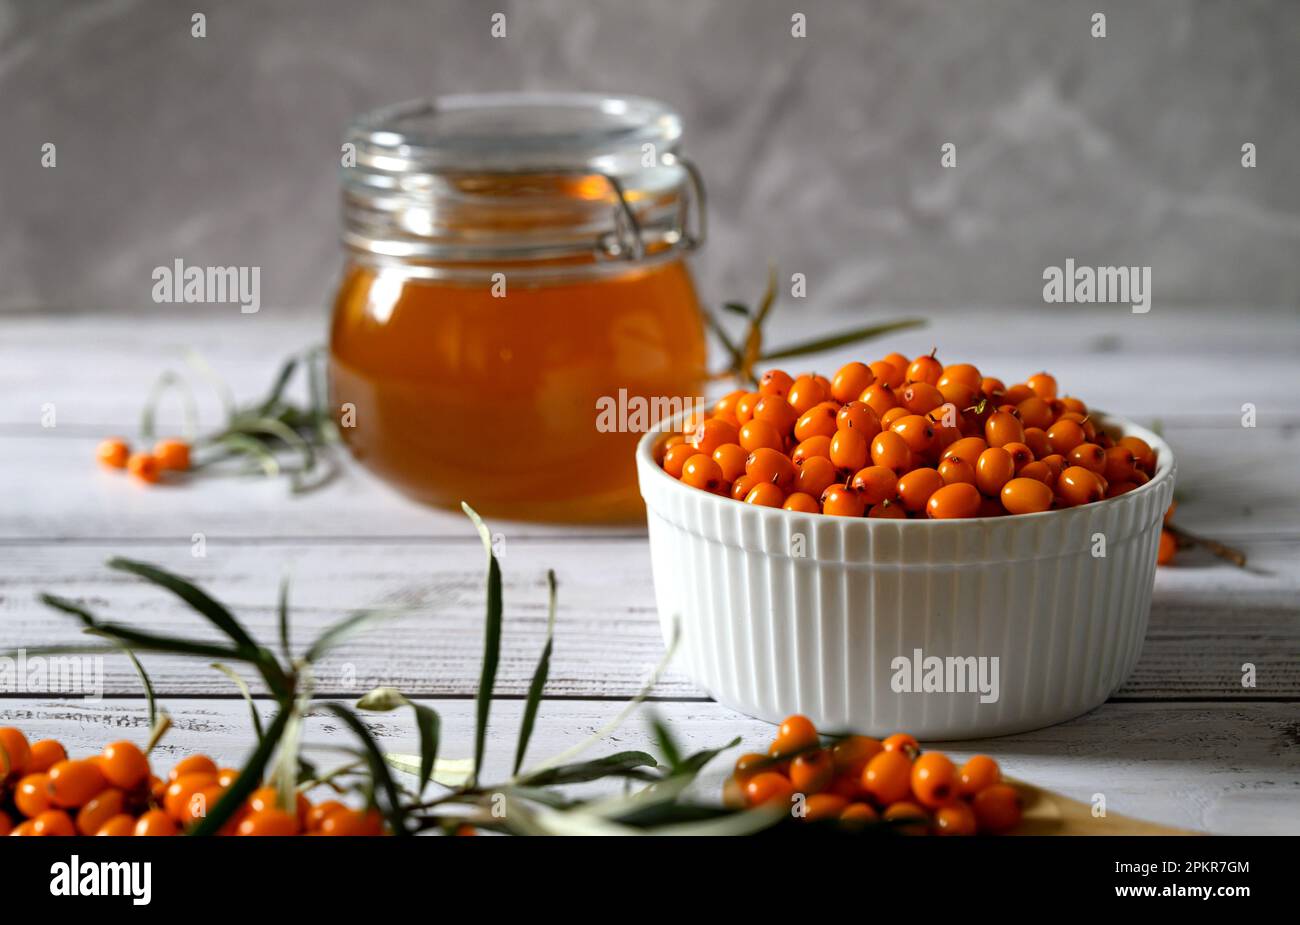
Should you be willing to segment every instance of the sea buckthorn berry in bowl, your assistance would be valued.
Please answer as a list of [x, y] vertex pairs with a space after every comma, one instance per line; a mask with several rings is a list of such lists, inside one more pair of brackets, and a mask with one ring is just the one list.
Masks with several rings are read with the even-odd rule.
[[717, 492], [723, 483], [721, 467], [709, 456], [702, 453], [698, 453], [688, 459], [684, 465], [681, 479], [683, 483], [695, 488], [711, 492]]
[[[683, 659], [694, 679], [723, 703], [769, 720], [798, 710], [827, 728], [883, 733], [902, 724], [925, 737], [956, 739], [1023, 731], [1071, 718], [1103, 702], [1133, 668], [1143, 638], [1154, 562], [1160, 553], [1160, 521], [1171, 500], [1175, 467], [1169, 448], [1156, 434], [1057, 396], [1049, 374], [1005, 387], [972, 364], [934, 365], [896, 358], [842, 367], [830, 380], [808, 371], [791, 380], [781, 407], [781, 377], [768, 377], [776, 391], [733, 393], [717, 403], [700, 432], [737, 436], [685, 471], [697, 448], [647, 436], [636, 460], [648, 511], [657, 603], [664, 627], [680, 622]], [[893, 689], [898, 657], [995, 656], [1025, 673], [988, 705], [970, 690], [935, 698]], [[975, 625], [988, 652], [935, 652], [936, 640], [966, 640]], [[860, 785], [835, 776], [824, 792], [856, 802]], [[1089, 665], [1080, 683], [1067, 683], [1059, 665]], [[1091, 537], [1107, 535], [1109, 555], [1093, 557]], [[936, 396], [946, 403], [916, 414]], [[1063, 596], [1054, 590], [1069, 586], [1081, 592]]]
[[772, 369], [763, 373], [759, 385], [759, 392], [763, 395], [772, 395], [784, 398], [789, 394], [790, 389], [794, 383], [794, 379], [787, 373], [778, 369]]

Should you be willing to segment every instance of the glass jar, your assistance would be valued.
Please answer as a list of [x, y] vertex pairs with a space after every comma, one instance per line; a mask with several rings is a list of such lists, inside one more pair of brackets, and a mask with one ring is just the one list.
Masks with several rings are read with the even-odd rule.
[[412, 498], [442, 507], [468, 502], [486, 515], [564, 521], [626, 520], [643, 515], [633, 467], [637, 430], [615, 425], [600, 410], [663, 399], [695, 400], [704, 386], [706, 349], [702, 318], [686, 257], [703, 241], [703, 196], [697, 173], [677, 152], [682, 127], [676, 114], [653, 100], [567, 94], [486, 94], [405, 103], [364, 115], [348, 131], [356, 163], [343, 169], [345, 269], [334, 307], [331, 341], [331, 387], [343, 437], [358, 461]]

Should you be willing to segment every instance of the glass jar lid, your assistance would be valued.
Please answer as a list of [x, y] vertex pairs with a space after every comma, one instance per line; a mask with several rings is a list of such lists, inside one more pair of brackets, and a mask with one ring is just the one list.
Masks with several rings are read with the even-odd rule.
[[449, 96], [401, 103], [361, 115], [349, 128], [342, 176], [344, 199], [344, 242], [351, 250], [379, 261], [421, 264], [432, 272], [483, 265], [587, 262], [595, 264], [636, 260], [695, 248], [703, 241], [703, 189], [696, 169], [677, 153], [683, 130], [679, 116], [664, 104], [649, 99], [588, 94], [504, 93]]

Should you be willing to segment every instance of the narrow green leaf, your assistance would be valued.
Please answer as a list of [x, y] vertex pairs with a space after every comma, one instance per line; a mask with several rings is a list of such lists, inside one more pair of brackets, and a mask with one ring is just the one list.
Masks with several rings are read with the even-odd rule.
[[325, 703], [320, 706], [338, 716], [353, 732], [363, 745], [368, 759], [374, 784], [385, 796], [385, 805], [380, 809], [388, 819], [395, 835], [410, 835], [406, 820], [406, 811], [383, 754], [368, 729], [355, 714], [344, 705], [336, 703]]
[[675, 774], [695, 775], [716, 756], [723, 752], [736, 747], [741, 743], [742, 739], [738, 735], [725, 745], [717, 748], [706, 749], [693, 753], [681, 760], [674, 770]]
[[299, 363], [299, 356], [295, 354], [284, 360], [273, 382], [270, 390], [264, 399], [257, 407], [257, 413], [261, 416], [268, 415], [280, 400], [282, 395]]
[[236, 409], [234, 394], [228, 383], [217, 374], [209, 362], [197, 350], [187, 349], [185, 356], [187, 365], [209, 384], [221, 402], [227, 418], [231, 417]]
[[484, 634], [484, 650], [478, 690], [476, 696], [476, 716], [473, 783], [477, 781], [482, 766], [489, 717], [499, 659], [502, 622], [502, 582], [500, 568], [492, 548], [492, 539], [487, 527], [479, 515], [466, 503], [462, 502], [462, 509], [471, 520], [481, 537], [488, 559], [488, 574], [486, 594], [486, 612]]
[[545, 643], [537, 666], [531, 679], [521, 723], [512, 775], [517, 776], [522, 766], [534, 726], [541, 699], [549, 672], [557, 610], [557, 585], [554, 570], [547, 571], [548, 594], [548, 617]]
[[279, 462], [274, 453], [269, 450], [262, 441], [241, 433], [230, 433], [222, 435], [214, 440], [215, 445], [224, 447], [236, 453], [249, 456], [256, 462], [266, 476], [273, 478], [278, 476], [281, 471]]
[[[38, 597], [41, 601], [51, 607], [78, 617], [86, 626], [98, 630], [99, 634], [115, 640], [132, 643], [133, 648], [200, 656], [224, 660], [245, 661], [251, 660], [245, 652], [213, 644], [182, 638], [159, 636], [111, 622], [98, 622], [88, 611], [72, 602], [54, 595], [43, 593]], [[83, 646], [79, 651], [86, 651]]]
[[369, 623], [381, 619], [386, 619], [401, 615], [399, 611], [388, 609], [382, 610], [366, 610], [353, 613], [326, 628], [309, 647], [304, 656], [306, 661], [313, 663], [343, 641], [363, 628]]
[[389, 711], [408, 705], [414, 712], [421, 743], [421, 759], [418, 772], [419, 790], [421, 794], [431, 778], [436, 761], [440, 732], [440, 718], [435, 710], [412, 701], [395, 688], [381, 687], [370, 691], [357, 702], [356, 708], [382, 712]]
[[154, 383], [146, 399], [141, 418], [141, 436], [148, 441], [155, 437], [155, 419], [158, 406], [164, 394], [168, 391], [174, 389], [180, 393], [182, 400], [183, 420], [182, 435], [191, 440], [197, 432], [197, 407], [193, 393], [188, 384], [175, 372], [169, 370], [163, 372]]
[[234, 424], [234, 429], [246, 435], [262, 434], [276, 438], [302, 457], [302, 472], [310, 472], [316, 464], [315, 450], [300, 434], [288, 425], [269, 417], [246, 417], [238, 416]]
[[212, 663], [211, 667], [226, 675], [237, 687], [250, 710], [252, 722], [257, 739], [261, 740], [264, 734], [259, 713], [249, 687], [243, 678], [231, 668], [221, 663]]
[[279, 743], [293, 711], [293, 707], [285, 706], [280, 709], [236, 779], [198, 825], [189, 834], [196, 836], [215, 835], [254, 790], [262, 784], [265, 769], [273, 751]]
[[278, 617], [278, 633], [283, 657], [288, 664], [292, 662], [290, 639], [289, 606], [289, 592], [290, 582], [287, 572], [282, 578], [279, 594], [277, 611]]
[[871, 325], [803, 342], [763, 354], [758, 358], [762, 361], [770, 361], [816, 353], [877, 337], [900, 330], [923, 326], [926, 322], [920, 319], [907, 319], [903, 320]]
[[554, 766], [526, 775], [518, 780], [521, 786], [539, 787], [586, 782], [612, 776], [629, 776], [658, 781], [657, 777], [636, 773], [639, 769], [659, 767], [656, 759], [647, 753], [640, 751], [624, 751], [588, 761]]
[[[452, 759], [440, 758], [435, 760], [430, 777], [434, 782], [451, 789], [461, 788], [467, 785], [473, 769], [473, 759]], [[385, 753], [384, 760], [390, 766], [406, 773], [419, 776], [423, 762], [423, 755], [414, 755], [398, 753]]]
[[737, 302], [724, 302], [722, 307], [726, 310], [744, 317], [748, 318], [751, 313], [747, 305]]
[[258, 648], [257, 644], [229, 610], [191, 582], [153, 565], [120, 557], [112, 557], [107, 564], [111, 568], [136, 575], [173, 593], [225, 634], [239, 647], [254, 651]]
[[681, 763], [681, 756], [674, 737], [670, 731], [664, 724], [658, 715], [652, 712], [650, 718], [651, 726], [658, 746], [671, 770], [676, 772]]
[[[148, 721], [151, 728], [157, 724], [157, 713], [154, 689], [150, 678], [139, 659], [129, 647], [123, 644], [118, 646], [119, 651], [128, 658], [141, 681], [146, 700]], [[99, 636], [105, 636], [99, 629], [87, 628], [83, 632]]]
[[708, 327], [719, 341], [728, 355], [733, 368], [740, 363], [741, 355], [738, 348], [727, 334], [717, 319], [711, 312], [702, 309], [701, 313]]

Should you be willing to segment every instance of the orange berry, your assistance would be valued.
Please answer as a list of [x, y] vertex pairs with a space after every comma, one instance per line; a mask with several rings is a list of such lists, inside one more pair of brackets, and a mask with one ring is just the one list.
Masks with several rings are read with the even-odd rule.
[[943, 836], [973, 836], [978, 828], [975, 813], [969, 805], [961, 801], [957, 801], [940, 808], [936, 811], [933, 824], [936, 834]]
[[781, 507], [785, 499], [785, 495], [779, 487], [769, 482], [757, 482], [751, 480], [752, 486], [744, 498], [745, 503], [769, 507]]
[[862, 787], [878, 804], [887, 805], [907, 798], [910, 792], [911, 759], [902, 751], [891, 750], [881, 752], [870, 759], [863, 770]]
[[911, 412], [905, 407], [901, 406], [895, 406], [886, 411], [879, 419], [881, 423], [882, 429], [887, 430], [892, 429], [893, 425], [899, 420], [904, 417], [910, 416]]
[[123, 791], [113, 786], [102, 791], [90, 800], [78, 811], [76, 819], [76, 828], [82, 835], [91, 836], [97, 834], [108, 820], [123, 813], [125, 798]]
[[1000, 768], [995, 760], [985, 755], [976, 755], [971, 758], [961, 767], [959, 775], [959, 791], [962, 796], [971, 797], [986, 788], [1000, 782], [1001, 778]]
[[988, 443], [981, 437], [964, 437], [957, 440], [947, 447], [945, 456], [955, 456], [962, 459], [971, 465], [976, 466], [979, 458], [988, 447]]
[[907, 368], [905, 375], [905, 382], [922, 382], [937, 386], [938, 381], [942, 374], [943, 370], [942, 364], [937, 361], [932, 353], [915, 359]]
[[164, 811], [155, 809], [147, 811], [139, 817], [135, 824], [134, 831], [134, 836], [148, 837], [173, 836], [178, 833], [177, 826], [170, 816]]
[[176, 763], [168, 774], [168, 781], [174, 781], [182, 776], [195, 773], [207, 773], [217, 775], [219, 770], [215, 763], [207, 756], [199, 754], [187, 757]]
[[1023, 443], [1013, 442], [1003, 444], [1001, 448], [1010, 454], [1017, 473], [1025, 466], [1034, 461], [1034, 457], [1031, 449]]
[[109, 782], [116, 787], [126, 790], [134, 789], [148, 777], [150, 770], [147, 758], [134, 744], [128, 741], [119, 741], [108, 745], [103, 750], [99, 767]]
[[983, 494], [992, 497], [998, 497], [1003, 487], [1015, 474], [1014, 463], [1009, 453], [1002, 447], [991, 447], [981, 452], [975, 465], [975, 484]]
[[831, 390], [831, 396], [840, 403], [849, 403], [874, 382], [875, 376], [868, 365], [859, 362], [851, 362], [841, 367], [832, 379]]
[[935, 425], [929, 418], [919, 414], [911, 414], [899, 418], [890, 425], [890, 431], [901, 437], [908, 448], [914, 454], [923, 454], [929, 451], [934, 445], [937, 433]]
[[1018, 403], [1015, 407], [1021, 421], [1026, 428], [1036, 428], [1045, 430], [1055, 421], [1055, 416], [1049, 403], [1041, 397], [1034, 395]]
[[783, 720], [768, 752], [774, 756], [790, 755], [817, 745], [819, 741], [817, 730], [811, 720], [800, 714], [793, 714]]
[[108, 819], [93, 835], [98, 836], [118, 837], [133, 836], [136, 825], [136, 819], [128, 814], [123, 813]]
[[906, 366], [900, 367], [885, 359], [869, 364], [869, 368], [875, 378], [874, 384], [880, 384], [886, 386], [890, 389], [898, 389], [904, 385]]
[[764, 372], [759, 381], [759, 394], [783, 397], [787, 396], [795, 380], [785, 371], [778, 369], [771, 369]]
[[1104, 473], [1107, 461], [1107, 455], [1105, 450], [1097, 444], [1084, 442], [1066, 454], [1070, 465], [1083, 467], [1096, 474], [1100, 475]]
[[954, 482], [937, 489], [926, 501], [926, 512], [931, 519], [956, 519], [977, 517], [982, 500], [978, 489], [970, 482]]
[[0, 727], [0, 780], [10, 777], [18, 778], [28, 771], [31, 757], [31, 748], [24, 734], [15, 727]]
[[804, 820], [811, 822], [838, 819], [843, 811], [849, 806], [849, 800], [842, 796], [830, 793], [815, 793], [806, 798]]
[[724, 444], [735, 444], [738, 440], [739, 428], [726, 420], [718, 418], [712, 418], [699, 423], [687, 438], [685, 442], [695, 447], [697, 453], [703, 453], [711, 456], [718, 447]]
[[1085, 442], [1087, 438], [1083, 428], [1075, 421], [1062, 418], [1053, 423], [1047, 430], [1047, 437], [1053, 452], [1067, 456], [1074, 448]]
[[861, 495], [864, 505], [874, 505], [895, 498], [898, 480], [896, 472], [883, 466], [873, 465], [861, 469], [854, 475], [849, 487]]
[[206, 788], [217, 785], [217, 776], [215, 772], [198, 771], [185, 774], [171, 781], [166, 788], [163, 805], [169, 816], [178, 823], [188, 821], [190, 817], [189, 805], [192, 798]]
[[67, 759], [67, 752], [59, 741], [51, 739], [44, 739], [31, 744], [27, 769], [28, 773], [45, 772], [56, 763]]
[[720, 466], [710, 456], [698, 452], [687, 460], [683, 467], [681, 479], [683, 483], [695, 488], [710, 492], [717, 492], [723, 484], [722, 471]]
[[1053, 498], [1052, 489], [1044, 483], [1032, 478], [1012, 478], [1003, 487], [1000, 494], [1001, 505], [1011, 514], [1023, 514], [1036, 513], [1048, 510], [1051, 506]]
[[892, 430], [882, 432], [873, 439], [870, 450], [871, 463], [890, 469], [900, 476], [912, 469], [913, 457], [912, 451], [902, 436]]
[[796, 468], [793, 462], [781, 451], [762, 446], [748, 455], [745, 465], [745, 473], [753, 479], [755, 483], [766, 482], [776, 485], [784, 492], [793, 489], [796, 477]]
[[913, 382], [903, 387], [899, 393], [899, 397], [902, 404], [915, 414], [924, 415], [944, 404], [946, 400], [941, 390], [934, 385], [924, 382]]
[[859, 827], [879, 821], [879, 815], [873, 807], [863, 802], [855, 802], [849, 804], [841, 813], [839, 817], [841, 822], [854, 827]]
[[866, 505], [861, 495], [856, 491], [842, 484], [833, 484], [826, 489], [822, 496], [822, 513], [835, 516], [861, 517], [865, 513]]
[[24, 816], [31, 818], [36, 816], [50, 808], [51, 804], [48, 788], [48, 776], [44, 773], [37, 773], [27, 775], [19, 780], [13, 794], [14, 805]]
[[887, 499], [886, 500], [872, 506], [866, 515], [870, 518], [897, 519], [907, 519], [907, 515], [905, 510], [900, 503]]
[[865, 467], [870, 457], [871, 449], [866, 436], [860, 431], [851, 428], [837, 431], [830, 441], [830, 458], [832, 463], [839, 468], [854, 471]]
[[782, 435], [788, 434], [800, 415], [793, 408], [784, 397], [773, 395], [765, 395], [755, 405], [752, 420], [762, 420], [772, 424]]
[[1024, 442], [1030, 449], [1036, 460], [1051, 454], [1051, 446], [1045, 430], [1035, 427], [1025, 427], [1025, 437]]
[[733, 483], [731, 487], [730, 494], [733, 500], [744, 501], [754, 484], [754, 480], [750, 479], [747, 475], [740, 475]]
[[1001, 834], [1012, 830], [1020, 823], [1022, 811], [1019, 793], [1009, 784], [999, 783], [988, 787], [979, 792], [972, 800], [972, 807], [975, 813], [978, 832], [990, 834]]
[[937, 470], [947, 486], [956, 483], [965, 483], [973, 486], [976, 485], [976, 470], [968, 463], [958, 457], [948, 456], [940, 461]]
[[748, 392], [738, 398], [734, 406], [734, 413], [738, 426], [749, 422], [752, 418], [754, 408], [759, 400], [763, 397], [761, 392]]
[[826, 788], [830, 783], [834, 774], [834, 768], [831, 753], [826, 749], [818, 749], [796, 756], [790, 764], [789, 779], [795, 790], [806, 795], [817, 793]]
[[815, 457], [823, 457], [829, 461], [830, 451], [830, 436], [824, 435], [814, 435], [798, 443], [791, 454], [792, 461], [798, 464]]
[[156, 442], [152, 454], [162, 469], [181, 471], [187, 471], [190, 467], [190, 447], [187, 442], [176, 439], [166, 439]]
[[931, 808], [936, 808], [949, 802], [957, 794], [958, 784], [957, 769], [946, 756], [938, 752], [928, 752], [919, 756], [913, 764], [911, 772], [911, 786], [913, 795], [924, 805]]
[[901, 751], [913, 759], [921, 753], [920, 745], [915, 737], [907, 733], [894, 733], [882, 741], [882, 748], [886, 751]]
[[13, 830], [13, 824], [9, 815], [0, 809], [0, 837], [9, 836]]
[[804, 460], [796, 466], [794, 489], [798, 492], [808, 494], [815, 500], [819, 500], [827, 488], [836, 483], [837, 475], [836, 468], [829, 458], [821, 456], [814, 456]]
[[121, 469], [126, 467], [130, 453], [128, 444], [119, 437], [104, 439], [98, 444], [96, 454], [100, 463], [111, 468]]
[[869, 760], [884, 749], [878, 740], [867, 736], [851, 735], [837, 741], [831, 748], [831, 755], [836, 775], [845, 774], [859, 779]]
[[884, 416], [892, 409], [899, 406], [898, 398], [893, 388], [887, 383], [883, 381], [877, 381], [866, 389], [859, 395], [858, 400], [867, 405], [880, 417]]
[[749, 454], [738, 443], [727, 443], [719, 446], [713, 451], [712, 459], [720, 468], [724, 482], [730, 483], [744, 473]]
[[889, 805], [883, 812], [882, 817], [886, 822], [896, 823], [894, 829], [897, 833], [905, 835], [925, 835], [929, 829], [930, 819], [928, 814], [923, 807], [912, 801], [902, 800]]
[[784, 775], [770, 771], [758, 774], [748, 780], [745, 786], [745, 796], [747, 805], [752, 807], [773, 802], [789, 804], [795, 792], [793, 785]]
[[662, 462], [662, 466], [665, 472], [674, 477], [680, 479], [685, 462], [692, 457], [698, 454], [696, 448], [687, 443], [682, 443], [671, 447], [665, 452]]
[[838, 429], [837, 417], [839, 409], [835, 404], [822, 402], [814, 406], [802, 414], [796, 422], [794, 428], [794, 438], [801, 443], [808, 441], [810, 438], [818, 436], [832, 437]]
[[348, 808], [344, 804], [336, 800], [326, 800], [312, 806], [308, 810], [305, 822], [305, 829], [310, 832], [318, 831], [327, 816], [338, 810], [344, 810]]
[[766, 447], [778, 450], [784, 449], [784, 439], [782, 435], [774, 425], [768, 421], [754, 419], [742, 425], [740, 429], [738, 443], [746, 450], [751, 452], [762, 447]]
[[998, 411], [991, 414], [985, 423], [984, 434], [989, 446], [999, 447], [1009, 443], [1023, 443], [1024, 437], [1024, 428], [1020, 420], [1008, 411]]
[[794, 409], [797, 414], [802, 415], [815, 406], [827, 400], [830, 396], [829, 392], [816, 377], [809, 375], [801, 375], [794, 380], [786, 397], [788, 402]]
[[1105, 450], [1105, 464], [1102, 474], [1109, 482], [1118, 482], [1131, 480], [1137, 469], [1137, 462], [1136, 457], [1131, 448], [1119, 445], [1115, 445]]
[[852, 400], [842, 406], [837, 413], [837, 430], [851, 429], [859, 433], [865, 438], [869, 440], [881, 431], [882, 427], [881, 419], [869, 405], [860, 401]]
[[774, 767], [771, 756], [757, 753], [747, 753], [741, 755], [737, 760], [734, 766], [733, 775], [739, 783], [743, 783], [757, 774], [770, 770]]
[[1055, 399], [1057, 395], [1057, 382], [1050, 374], [1043, 372], [1029, 377], [1025, 383], [1034, 393], [1037, 397], [1048, 400]]
[[328, 814], [322, 822], [319, 832], [322, 836], [377, 836], [383, 834], [383, 820], [376, 809], [361, 811], [345, 808]]
[[47, 774], [47, 789], [52, 803], [58, 807], [67, 808], [81, 807], [108, 786], [108, 782], [97, 763], [90, 760], [63, 760], [51, 767]]
[[803, 513], [821, 513], [821, 508], [817, 500], [811, 494], [797, 491], [786, 496], [781, 508], [788, 511]]
[[907, 512], [915, 514], [924, 511], [931, 496], [944, 487], [943, 478], [935, 469], [918, 468], [907, 472], [899, 478], [897, 488], [898, 497]]
[[73, 836], [77, 834], [76, 829], [68, 813], [62, 810], [51, 809], [41, 813], [31, 820], [31, 834], [37, 836]]
[[251, 812], [241, 820], [236, 829], [236, 836], [290, 836], [298, 834], [299, 826], [296, 816], [279, 809], [272, 808]]
[[161, 468], [157, 459], [151, 454], [137, 452], [130, 455], [127, 462], [127, 470], [138, 479], [147, 483], [155, 483], [160, 479]]
[[942, 385], [944, 380], [961, 382], [973, 388], [977, 389], [981, 387], [983, 380], [978, 368], [970, 364], [955, 364], [944, 367], [938, 384]]
[[1145, 441], [1140, 438], [1132, 436], [1126, 436], [1119, 439], [1117, 445], [1129, 448], [1134, 454], [1138, 467], [1150, 473], [1154, 471], [1156, 460], [1155, 452]]
[[1100, 478], [1090, 470], [1079, 466], [1071, 466], [1063, 471], [1056, 482], [1056, 494], [1066, 506], [1076, 506], [1095, 502], [1104, 499], [1105, 490]]
[[714, 416], [725, 415], [735, 416], [736, 405], [740, 398], [748, 394], [747, 390], [741, 389], [731, 392], [717, 401], [713, 407]]
[[1177, 551], [1177, 541], [1174, 535], [1170, 531], [1162, 529], [1159, 540], [1157, 556], [1157, 563], [1160, 565], [1167, 565], [1172, 563]]

